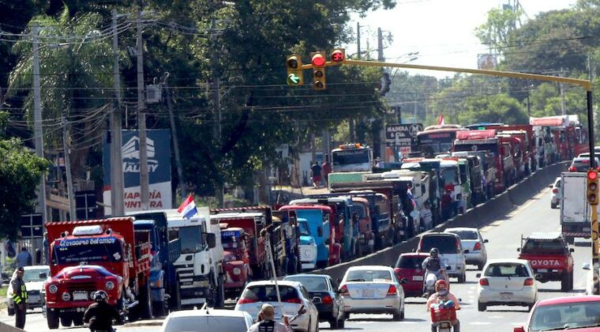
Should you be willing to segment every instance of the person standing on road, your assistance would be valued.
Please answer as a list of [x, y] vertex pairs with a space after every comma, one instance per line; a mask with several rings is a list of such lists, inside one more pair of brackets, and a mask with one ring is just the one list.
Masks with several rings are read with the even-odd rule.
[[16, 256], [17, 267], [33, 266], [32, 258], [31, 254], [28, 252], [26, 247], [22, 247], [20, 253]]
[[274, 321], [275, 312], [274, 307], [269, 304], [264, 304], [261, 308], [261, 312], [259, 313], [258, 322], [251, 327], [247, 332], [292, 332], [287, 321], [287, 317], [284, 316], [285, 324], [278, 322]]
[[318, 161], [315, 161], [312, 167], [311, 168], [313, 184], [313, 187], [317, 189], [320, 187], [321, 177], [321, 173], [322, 169], [320, 165], [319, 167]]
[[28, 299], [28, 295], [25, 283], [23, 279], [24, 271], [24, 267], [17, 267], [17, 272], [11, 281], [11, 285], [13, 292], [12, 298], [14, 302], [15, 316], [15, 327], [20, 329], [24, 329], [26, 321], [26, 315]]
[[114, 319], [118, 324], [122, 324], [121, 316], [116, 308], [108, 303], [108, 294], [104, 291], [101, 290], [94, 293], [93, 298], [95, 302], [88, 307], [84, 314], [84, 322], [88, 324], [91, 332], [113, 332], [114, 330], [112, 326]]
[[329, 155], [327, 154], [321, 167], [323, 169], [321, 169], [325, 186], [328, 187], [328, 176], [332, 171], [332, 167], [329, 161]]

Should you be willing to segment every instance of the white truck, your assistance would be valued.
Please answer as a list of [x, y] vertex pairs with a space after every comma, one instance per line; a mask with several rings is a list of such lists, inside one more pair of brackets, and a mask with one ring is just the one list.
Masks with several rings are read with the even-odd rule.
[[223, 307], [225, 298], [223, 265], [224, 255], [221, 239], [221, 230], [218, 221], [211, 221], [209, 207], [198, 207], [198, 214], [188, 220], [182, 217], [178, 210], [166, 210], [169, 236], [179, 237], [181, 245], [181, 255], [174, 263], [181, 287], [181, 309], [192, 309], [196, 307], [200, 308], [205, 303], [212, 307]]
[[560, 206], [560, 219], [562, 234], [569, 244], [573, 244], [575, 238], [585, 238], [587, 239], [591, 237], [591, 233], [590, 210], [586, 195], [586, 190], [587, 174], [582, 172], [564, 172], [561, 174], [562, 184], [561, 190], [562, 196]]

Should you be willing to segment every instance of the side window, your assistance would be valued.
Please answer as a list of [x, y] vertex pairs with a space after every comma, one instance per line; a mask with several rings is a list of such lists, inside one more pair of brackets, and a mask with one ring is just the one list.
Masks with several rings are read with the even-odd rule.
[[304, 286], [300, 286], [300, 290], [304, 298], [305, 298], [310, 301], [311, 300], [312, 300], [308, 292], [305, 288]]

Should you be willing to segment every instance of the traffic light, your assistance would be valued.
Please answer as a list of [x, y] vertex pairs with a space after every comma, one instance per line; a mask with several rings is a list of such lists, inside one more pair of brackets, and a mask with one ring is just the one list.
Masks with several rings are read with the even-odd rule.
[[325, 70], [326, 60], [325, 55], [321, 52], [312, 52], [311, 55], [311, 62], [313, 69], [313, 85], [315, 90], [322, 90], [326, 89], [326, 77]]
[[330, 57], [332, 62], [334, 62], [338, 63], [343, 62], [346, 60], [345, 53], [345, 49], [335, 49], [331, 54], [331, 56]]
[[292, 55], [287, 58], [286, 64], [287, 70], [287, 84], [296, 86], [303, 85], [303, 81], [302, 62], [301, 57], [297, 55]]
[[598, 171], [593, 169], [587, 171], [587, 195], [588, 203], [591, 205], [598, 205]]

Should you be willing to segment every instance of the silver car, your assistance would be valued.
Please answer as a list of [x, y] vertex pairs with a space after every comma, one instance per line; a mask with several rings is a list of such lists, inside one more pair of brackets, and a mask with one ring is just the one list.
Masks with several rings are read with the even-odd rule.
[[483, 269], [487, 261], [487, 253], [485, 243], [488, 243], [488, 240], [483, 238], [477, 228], [448, 228], [444, 232], [457, 235], [460, 239], [463, 250], [469, 250], [465, 255], [466, 264], [477, 265], [479, 270]]
[[164, 320], [160, 332], [197, 331], [201, 325], [203, 331], [236, 332], [249, 330], [253, 323], [252, 317], [246, 312], [214, 309], [210, 309], [194, 310], [188, 310], [173, 312]]
[[340, 285], [339, 289], [344, 305], [344, 311], [347, 319], [349, 319], [351, 313], [357, 313], [378, 314], [385, 313], [393, 315], [393, 320], [398, 321], [403, 320], [405, 313], [404, 292], [400, 282], [397, 279], [393, 271], [390, 267], [382, 266], [355, 266], [348, 269]]
[[557, 177], [554, 183], [555, 184], [550, 185], [551, 190], [552, 188], [551, 197], [551, 207], [552, 209], [556, 209], [560, 203], [562, 197], [561, 188], [561, 177]]
[[[44, 304], [43, 294], [41, 292], [44, 287], [44, 283], [50, 273], [50, 269], [49, 266], [41, 266], [28, 266], [24, 267], [24, 273], [23, 277], [28, 293], [28, 309], [32, 310], [36, 308], [42, 308]], [[11, 316], [15, 314], [12, 285], [9, 283], [7, 291], [7, 310], [9, 315]], [[14, 278], [16, 274], [16, 269], [13, 273]]]

